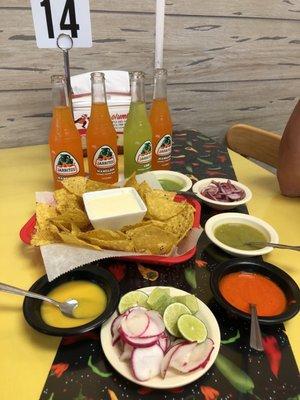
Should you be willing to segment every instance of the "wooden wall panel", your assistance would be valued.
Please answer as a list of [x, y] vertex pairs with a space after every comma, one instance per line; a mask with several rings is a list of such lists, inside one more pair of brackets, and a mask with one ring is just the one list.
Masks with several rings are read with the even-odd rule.
[[[166, 15], [182, 15], [215, 16], [225, 16], [234, 18], [238, 17], [245, 18], [261, 18], [268, 19], [272, 18], [287, 19], [299, 19], [299, 0], [207, 0], [179, 0], [175, 1], [166, 1]], [[155, 0], [109, 0], [90, 0], [90, 6], [91, 12], [106, 13], [110, 12], [115, 14], [120, 13], [153, 14], [155, 11]], [[29, 0], [1, 0], [0, 9], [11, 8], [16, 8], [22, 10], [30, 9]]]
[[[239, 122], [250, 124], [266, 129], [281, 132], [285, 125], [288, 115], [291, 111], [299, 94], [299, 86], [291, 85], [289, 81], [280, 81], [248, 82], [196, 83], [173, 85], [169, 85], [169, 96], [173, 121], [175, 129], [193, 129], [211, 136], [222, 138], [229, 126]], [[16, 99], [11, 92], [5, 92], [1, 94], [2, 100], [2, 106], [0, 132], [2, 148], [16, 146], [47, 143], [50, 120], [50, 100], [51, 94], [50, 90], [18, 91]], [[15, 108], [16, 101], [19, 106]]]
[[[199, 129], [208, 134], [223, 136], [228, 125], [236, 121], [256, 124], [266, 129], [281, 131], [300, 90], [299, 61], [300, 39], [299, 31], [300, 1], [260, 0], [245, 1], [231, 0], [188, 0], [166, 3], [165, 65], [169, 73], [169, 91], [175, 127]], [[37, 49], [35, 40], [29, 1], [2, 0], [0, 6], [0, 101], [3, 105], [0, 123], [0, 147], [9, 147], [46, 142], [51, 108], [49, 87], [50, 75], [63, 72], [61, 52], [55, 50]], [[94, 44], [91, 49], [72, 49], [71, 56], [72, 75], [96, 69], [123, 69], [127, 70], [142, 69], [147, 73], [148, 100], [151, 96], [151, 77], [153, 68], [155, 5], [155, 0], [99, 1], [90, 1]], [[24, 129], [24, 120], [27, 125], [30, 119], [30, 130]]]

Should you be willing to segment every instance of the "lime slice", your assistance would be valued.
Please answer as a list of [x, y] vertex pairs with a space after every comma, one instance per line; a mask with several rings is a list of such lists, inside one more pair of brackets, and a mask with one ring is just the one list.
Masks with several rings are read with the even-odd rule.
[[196, 296], [189, 294], [188, 295], [180, 296], [175, 297], [174, 300], [187, 306], [190, 310], [192, 314], [194, 314], [199, 311], [199, 305]]
[[180, 303], [172, 303], [166, 308], [164, 313], [163, 318], [166, 328], [170, 334], [171, 334], [176, 337], [181, 337], [181, 335], [179, 331], [177, 326], [177, 322], [180, 316], [186, 314], [191, 314], [189, 308], [184, 305]]
[[138, 306], [147, 308], [147, 303], [148, 295], [145, 293], [141, 291], [137, 290], [138, 291], [133, 291], [129, 292], [122, 296], [122, 297], [119, 303], [118, 310], [120, 314], [124, 313], [127, 309]]
[[206, 339], [207, 335], [207, 329], [205, 325], [201, 320], [196, 317], [192, 315], [181, 315], [178, 320], [177, 322], [177, 326], [180, 333], [183, 337], [184, 338], [189, 341], [201, 343], [202, 342]]
[[153, 306], [158, 307], [167, 299], [170, 297], [170, 291], [171, 290], [158, 287], [154, 289], [153, 289], [149, 296], [148, 300], [147, 301], [148, 305], [153, 309]]

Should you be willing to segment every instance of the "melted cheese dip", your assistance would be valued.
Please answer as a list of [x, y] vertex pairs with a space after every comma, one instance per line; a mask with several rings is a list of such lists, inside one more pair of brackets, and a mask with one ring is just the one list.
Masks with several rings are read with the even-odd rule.
[[80, 280], [76, 280], [64, 283], [63, 283], [49, 292], [47, 296], [61, 302], [73, 299], [77, 300], [79, 304], [77, 308], [75, 308], [74, 313], [75, 318], [69, 317], [61, 313], [61, 311], [56, 307], [47, 302], [43, 302], [41, 306], [41, 315], [44, 322], [51, 326], [61, 328], [67, 328], [76, 327], [88, 323], [96, 318], [104, 312], [107, 304], [107, 298], [104, 290], [96, 284], [88, 281]]

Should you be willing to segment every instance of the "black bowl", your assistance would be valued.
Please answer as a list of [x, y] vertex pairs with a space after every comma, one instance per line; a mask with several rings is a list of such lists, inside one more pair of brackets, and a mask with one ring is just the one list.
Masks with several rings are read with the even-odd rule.
[[69, 336], [83, 333], [98, 327], [108, 319], [113, 313], [117, 307], [119, 300], [119, 285], [116, 279], [110, 272], [103, 268], [97, 267], [99, 265], [95, 264], [78, 268], [57, 278], [49, 283], [46, 275], [45, 275], [35, 282], [29, 290], [46, 296], [49, 292], [60, 284], [74, 280], [84, 280], [92, 282], [100, 286], [105, 291], [107, 298], [107, 305], [105, 311], [98, 317], [86, 324], [70, 328], [60, 328], [51, 326], [45, 323], [41, 317], [40, 308], [43, 301], [27, 297], [26, 296], [23, 305], [23, 310], [24, 316], [28, 324], [38, 331], [53, 336]]
[[299, 312], [300, 304], [300, 292], [299, 288], [293, 279], [289, 275], [279, 268], [269, 263], [256, 260], [252, 258], [248, 259], [242, 259], [239, 258], [226, 261], [220, 264], [212, 271], [210, 281], [211, 289], [217, 302], [233, 315], [239, 317], [249, 320], [252, 318], [249, 314], [239, 310], [226, 301], [219, 289], [219, 281], [227, 274], [240, 271], [253, 272], [266, 276], [276, 283], [283, 291], [287, 300], [287, 308], [283, 313], [268, 317], [258, 317], [259, 323], [268, 325], [281, 323], [292, 318]]

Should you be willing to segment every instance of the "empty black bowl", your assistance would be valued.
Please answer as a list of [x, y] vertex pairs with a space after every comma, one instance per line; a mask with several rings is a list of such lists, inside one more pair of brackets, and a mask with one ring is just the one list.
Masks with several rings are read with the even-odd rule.
[[41, 300], [25, 297], [23, 305], [23, 313], [28, 324], [38, 331], [53, 336], [69, 336], [84, 333], [98, 327], [108, 319], [113, 313], [117, 307], [119, 300], [119, 285], [116, 279], [109, 271], [95, 264], [78, 268], [57, 278], [49, 283], [46, 275], [45, 275], [35, 282], [29, 290], [46, 296], [51, 290], [63, 283], [75, 280], [83, 280], [92, 282], [98, 285], [105, 291], [107, 298], [107, 306], [103, 313], [98, 317], [86, 324], [70, 328], [60, 328], [51, 326], [45, 323], [41, 316], [40, 310], [42, 302]]
[[211, 274], [210, 285], [215, 298], [220, 305], [224, 307], [227, 311], [236, 316], [249, 320], [251, 319], [250, 314], [241, 311], [233, 306], [225, 300], [220, 291], [219, 286], [220, 280], [226, 275], [230, 273], [242, 271], [249, 272], [258, 273], [269, 278], [279, 286], [283, 291], [287, 300], [287, 308], [283, 313], [276, 315], [267, 317], [263, 316], [258, 317], [259, 322], [263, 324], [272, 324], [281, 323], [292, 318], [299, 312], [300, 304], [300, 292], [299, 288], [293, 279], [289, 275], [279, 268], [269, 263], [261, 261], [255, 260], [253, 258], [247, 259], [242, 259], [238, 258], [226, 261], [218, 265]]

